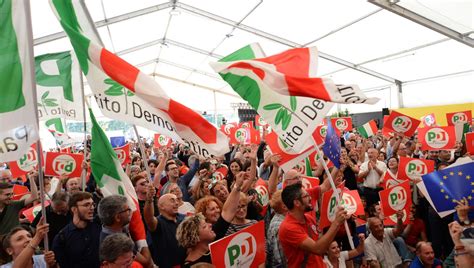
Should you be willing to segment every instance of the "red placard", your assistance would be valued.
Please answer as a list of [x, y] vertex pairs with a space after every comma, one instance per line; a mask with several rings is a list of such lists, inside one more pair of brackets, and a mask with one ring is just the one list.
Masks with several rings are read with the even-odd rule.
[[383, 125], [384, 127], [382, 129], [382, 134], [384, 137], [391, 138], [389, 137], [393, 136], [393, 132], [390, 129], [386, 128], [385, 127], [387, 120], [389, 117], [388, 115], [384, 115], [383, 118], [383, 123], [384, 121]]
[[255, 122], [257, 126], [268, 126], [268, 124], [260, 115], [256, 115]]
[[[364, 208], [357, 190], [350, 190], [344, 189], [344, 183], [341, 183], [337, 188], [341, 198], [342, 203], [341, 204], [349, 215], [354, 215], [358, 216], [360, 215], [364, 215]], [[324, 228], [330, 226], [331, 222], [334, 220], [336, 211], [337, 205], [336, 197], [332, 189], [323, 194], [321, 209], [320, 228]]]
[[319, 186], [320, 182], [319, 178], [315, 177], [306, 176], [302, 175], [300, 175], [303, 188], [306, 189], [315, 188], [313, 187]]
[[263, 216], [266, 214], [268, 208], [270, 197], [268, 190], [267, 182], [260, 178], [256, 181], [255, 189], [257, 192], [258, 196], [258, 200], [260, 204], [261, 204], [263, 208], [260, 214]]
[[341, 133], [344, 131], [351, 131], [352, 129], [352, 118], [350, 117], [341, 117], [337, 118], [331, 118], [331, 121], [335, 129], [339, 130], [339, 133]]
[[449, 113], [446, 114], [448, 126], [453, 126], [460, 123], [460, 124], [467, 123], [471, 125], [472, 123], [472, 112], [469, 110], [465, 111], [464, 111]]
[[324, 143], [326, 135], [327, 135], [327, 125], [318, 125], [312, 135], [314, 140], [317, 144], [318, 145], [320, 145]]
[[239, 127], [242, 128], [253, 128], [253, 122], [251, 121], [245, 121], [247, 122], [243, 122], [239, 124]]
[[164, 135], [160, 134], [155, 134], [154, 137], [154, 142], [153, 146], [157, 148], [165, 147], [168, 148], [171, 146], [172, 140], [172, 139]]
[[412, 203], [410, 186], [410, 182], [407, 181], [388, 189], [383, 190], [379, 192], [380, 201], [382, 210], [385, 217], [388, 217], [396, 213], [397, 211], [402, 210], [410, 209]]
[[84, 160], [84, 154], [72, 154], [51, 152], [47, 152], [46, 156], [45, 175], [50, 176], [59, 176], [64, 174], [69, 177], [80, 177], [82, 170], [81, 166]]
[[[30, 223], [33, 222], [33, 221], [36, 216], [41, 210], [41, 204], [39, 204], [23, 211], [22, 214], [28, 219]], [[49, 206], [50, 205], [50, 201], [45, 201], [45, 207]]]
[[209, 245], [212, 262], [215, 267], [246, 267], [255, 268], [265, 263], [265, 235], [264, 222], [261, 221], [240, 231], [214, 242]]
[[248, 127], [232, 128], [231, 130], [230, 139], [230, 143], [233, 144], [259, 144], [260, 142], [260, 135], [259, 131], [253, 128], [253, 126], [246, 126]]
[[221, 125], [220, 130], [229, 137], [230, 137], [232, 130], [233, 129], [238, 127], [238, 124], [236, 123], [228, 123], [224, 125]]
[[217, 179], [218, 180], [224, 180], [228, 173], [228, 169], [227, 166], [223, 166], [215, 170], [214, 174], [213, 172], [213, 177]]
[[118, 159], [120, 162], [122, 166], [126, 166], [127, 164], [131, 163], [130, 149], [130, 145], [128, 142], [127, 144], [121, 147], [119, 147], [113, 148], [113, 149], [117, 155]]
[[445, 127], [430, 127], [420, 128], [418, 131], [418, 140], [422, 143], [421, 150], [443, 150], [454, 149], [456, 141], [456, 135], [454, 126], [449, 126]]
[[465, 139], [467, 151], [470, 155], [474, 155], [474, 132], [470, 132], [472, 133], [466, 133], [465, 135]]
[[[397, 218], [396, 214], [393, 214], [389, 216], [384, 218], [383, 223], [386, 226], [393, 226], [397, 224]], [[409, 208], [401, 210], [403, 211], [402, 223], [404, 224], [408, 224], [409, 222], [409, 220], [410, 208]]]
[[437, 126], [436, 122], [436, 118], [434, 113], [430, 113], [430, 114], [423, 116], [420, 118], [421, 122], [420, 126], [423, 125], [425, 127], [432, 127]]
[[[16, 161], [12, 161], [7, 164], [9, 165], [12, 175], [13, 178], [17, 178], [22, 176], [28, 174], [28, 172], [35, 170], [37, 170], [38, 162], [37, 154], [36, 149], [36, 143], [35, 143], [30, 146], [30, 147], [27, 153], [21, 157], [21, 158]], [[44, 159], [42, 158], [42, 163], [44, 163]], [[43, 157], [42, 153], [41, 157]]]
[[435, 162], [432, 160], [418, 159], [416, 158], [400, 157], [398, 171], [398, 180], [421, 180], [421, 176], [430, 173], [434, 171], [435, 166]]
[[381, 186], [383, 189], [387, 189], [397, 185], [405, 181], [406, 180], [398, 180], [396, 177], [392, 176], [391, 172], [390, 172], [387, 170], [384, 175], [383, 182], [382, 180]]
[[390, 131], [393, 131], [404, 135], [409, 137], [413, 135], [421, 121], [395, 111], [392, 111], [390, 115], [387, 119], [384, 125], [384, 128], [386, 128]]
[[14, 184], [13, 187], [13, 195], [12, 200], [19, 200], [25, 195], [30, 193], [28, 187], [20, 185]]

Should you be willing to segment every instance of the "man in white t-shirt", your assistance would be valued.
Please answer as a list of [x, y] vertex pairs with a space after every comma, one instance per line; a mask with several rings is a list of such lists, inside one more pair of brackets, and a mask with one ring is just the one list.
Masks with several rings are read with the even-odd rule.
[[361, 165], [358, 177], [364, 179], [363, 186], [363, 194], [365, 195], [367, 203], [367, 207], [369, 207], [373, 204], [379, 202], [378, 192], [382, 189], [377, 186], [379, 185], [383, 175], [387, 168], [386, 164], [384, 162], [377, 160], [378, 154], [379, 154], [378, 150], [374, 148], [370, 148], [368, 151], [368, 160]]
[[403, 211], [397, 211], [397, 224], [395, 228], [385, 228], [381, 219], [374, 217], [369, 218], [368, 221], [369, 228], [371, 233], [365, 241], [364, 248], [365, 257], [371, 268], [372, 267], [403, 267], [402, 260], [398, 253], [392, 241], [403, 232], [403, 225], [402, 221], [403, 215]]

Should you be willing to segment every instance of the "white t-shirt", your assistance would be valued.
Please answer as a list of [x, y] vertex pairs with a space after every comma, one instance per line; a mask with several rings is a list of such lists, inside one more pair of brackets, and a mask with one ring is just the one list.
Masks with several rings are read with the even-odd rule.
[[[382, 175], [379, 175], [375, 169], [373, 168], [368, 174], [364, 180], [363, 185], [365, 187], [374, 189], [378, 187], [381, 178], [384, 172], [386, 171], [387, 167], [385, 163], [377, 160], [376, 165], [378, 169], [382, 171]], [[368, 165], [369, 161], [365, 161], [360, 167], [360, 173], [365, 172], [368, 170]]]
[[[45, 255], [34, 255], [32, 256], [33, 260], [33, 268], [46, 268], [48, 267], [45, 261], [44, 256]], [[6, 264], [0, 266], [0, 268], [11, 268], [13, 265], [13, 261]]]
[[382, 241], [377, 240], [371, 233], [365, 241], [364, 246], [364, 250], [365, 256], [367, 260], [376, 260], [380, 263], [382, 267], [395, 267], [403, 262], [398, 254], [393, 242], [394, 237], [392, 228], [384, 228], [384, 235]]
[[[348, 251], [342, 251], [341, 253], [340, 251], [339, 264], [339, 268], [346, 268], [345, 260], [349, 260], [349, 256]], [[333, 266], [329, 260], [327, 255], [325, 255], [323, 260], [327, 267], [328, 268], [333, 268]]]

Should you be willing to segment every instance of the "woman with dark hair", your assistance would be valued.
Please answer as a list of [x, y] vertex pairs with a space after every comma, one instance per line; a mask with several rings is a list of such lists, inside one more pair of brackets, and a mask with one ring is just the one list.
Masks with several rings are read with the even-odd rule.
[[33, 255], [39, 250], [38, 246], [48, 232], [49, 228], [49, 224], [39, 224], [36, 229], [36, 233], [33, 237], [30, 230], [25, 227], [21, 226], [13, 228], [4, 238], [2, 243], [4, 252], [8, 257], [10, 262], [0, 266], [2, 268], [20, 267], [23, 268], [35, 268], [58, 267], [55, 259], [54, 252], [50, 251], [46, 251], [44, 254], [38, 255]]
[[232, 185], [235, 179], [236, 174], [244, 169], [241, 161], [238, 159], [234, 158], [234, 159], [230, 161], [229, 170], [226, 177], [227, 185], [229, 188]]
[[140, 167], [142, 171], [143, 169], [144, 171], [144, 166], [142, 160], [142, 158], [141, 157], [137, 155], [138, 156], [134, 156], [132, 159], [132, 165], [136, 165]]

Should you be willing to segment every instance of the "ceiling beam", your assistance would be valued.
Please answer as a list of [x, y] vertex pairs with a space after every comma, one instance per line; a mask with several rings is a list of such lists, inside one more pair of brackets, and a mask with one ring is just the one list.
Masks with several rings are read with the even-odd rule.
[[[303, 45], [275, 35], [257, 29], [234, 21], [220, 16], [197, 8], [180, 2], [179, 1], [176, 5], [177, 8], [184, 11], [212, 20], [225, 24], [270, 40], [293, 48], [303, 47]], [[355, 64], [350, 62], [328, 54], [324, 53], [320, 51], [319, 54], [320, 57], [325, 59], [350, 68], [367, 74], [392, 83], [396, 83], [398, 80], [394, 78]]]
[[414, 12], [410, 10], [396, 4], [399, 1], [389, 0], [369, 0], [367, 1], [382, 8], [412, 21], [430, 29], [471, 47], [474, 47], [474, 39], [470, 38], [467, 34], [465, 35], [454, 30], [441, 24], [429, 19]]

